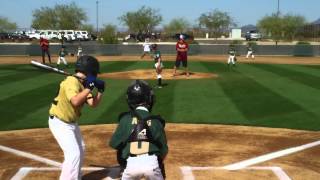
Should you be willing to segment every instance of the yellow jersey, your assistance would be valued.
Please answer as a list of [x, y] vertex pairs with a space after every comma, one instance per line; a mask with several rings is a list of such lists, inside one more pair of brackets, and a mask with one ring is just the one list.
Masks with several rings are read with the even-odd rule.
[[[80, 117], [81, 113], [82, 106], [76, 107], [74, 107], [71, 103], [71, 98], [75, 96], [83, 90], [84, 90], [84, 86], [82, 84], [77, 78], [72, 76], [68, 76], [67, 78], [60, 83], [60, 87], [59, 88], [58, 93], [53, 102], [49, 111], [49, 114], [55, 116], [65, 122], [69, 123], [73, 123], [78, 121]], [[88, 98], [92, 97], [92, 94], [88, 94]]]

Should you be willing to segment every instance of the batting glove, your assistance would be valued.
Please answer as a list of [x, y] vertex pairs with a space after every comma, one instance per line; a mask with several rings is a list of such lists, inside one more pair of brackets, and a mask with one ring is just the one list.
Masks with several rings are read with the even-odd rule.
[[84, 84], [85, 88], [91, 89], [90, 90], [92, 91], [96, 85], [96, 76], [90, 75], [89, 74], [86, 78], [85, 82], [85, 86]]
[[98, 90], [98, 92], [103, 93], [105, 89], [105, 82], [101, 80], [97, 79], [96, 82], [96, 86]]

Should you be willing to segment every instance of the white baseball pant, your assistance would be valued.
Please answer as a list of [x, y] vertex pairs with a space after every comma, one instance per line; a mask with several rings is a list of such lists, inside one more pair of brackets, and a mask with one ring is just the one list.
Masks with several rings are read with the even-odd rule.
[[67, 65], [67, 61], [66, 61], [65, 57], [58, 57], [57, 65], [58, 64], [59, 66], [61, 61], [66, 65]]
[[249, 58], [250, 55], [253, 59], [254, 57], [254, 56], [252, 51], [248, 51], [246, 58]]
[[159, 68], [157, 67], [160, 66], [161, 69], [162, 68], [164, 67], [161, 61], [160, 65], [159, 64], [158, 61], [156, 64], [155, 62], [155, 66], [154, 64], [155, 68]]
[[127, 160], [127, 165], [124, 171], [121, 179], [124, 180], [133, 180], [140, 179], [144, 177], [147, 180], [162, 180], [164, 179], [158, 164], [157, 155], [152, 155], [145, 154], [141, 155], [137, 155], [136, 157], [129, 157]]
[[228, 64], [231, 64], [229, 63], [235, 64], [235, 60], [234, 62], [235, 56], [234, 55], [230, 55], [228, 59]]
[[49, 119], [49, 127], [54, 137], [57, 141], [64, 154], [64, 161], [62, 165], [62, 168], [60, 176], [60, 180], [81, 180], [81, 169], [83, 161], [85, 145], [78, 125], [77, 123], [66, 123], [56, 117], [51, 118], [52, 116]]

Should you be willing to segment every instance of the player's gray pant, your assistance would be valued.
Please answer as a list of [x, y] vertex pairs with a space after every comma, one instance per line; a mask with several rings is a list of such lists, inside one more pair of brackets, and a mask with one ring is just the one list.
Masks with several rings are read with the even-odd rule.
[[135, 157], [129, 157], [127, 160], [127, 164], [126, 168], [123, 173], [122, 178], [122, 180], [139, 180], [143, 178], [147, 180], [163, 180], [163, 175], [162, 177], [161, 171], [159, 167], [157, 157], [156, 155], [151, 155], [145, 154], [143, 155], [139, 155]]

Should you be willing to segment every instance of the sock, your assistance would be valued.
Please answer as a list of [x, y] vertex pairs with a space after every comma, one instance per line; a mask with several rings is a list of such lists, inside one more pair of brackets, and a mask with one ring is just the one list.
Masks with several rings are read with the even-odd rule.
[[162, 78], [161, 74], [159, 74], [157, 76], [158, 80], [158, 84], [160, 87], [162, 83], [161, 80], [162, 82]]
[[161, 86], [162, 85], [161, 81], [163, 80], [160, 78], [158, 78], [158, 86]]

